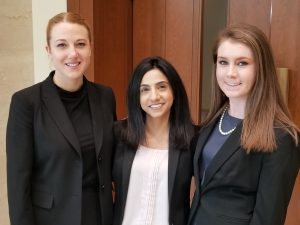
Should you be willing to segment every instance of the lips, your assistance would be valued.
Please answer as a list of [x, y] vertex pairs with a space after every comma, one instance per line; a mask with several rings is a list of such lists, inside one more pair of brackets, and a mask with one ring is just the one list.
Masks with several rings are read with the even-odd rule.
[[79, 65], [80, 63], [81, 62], [77, 62], [75, 63], [68, 63], [64, 64], [67, 65], [69, 67], [75, 67]]
[[237, 83], [230, 83], [226, 82], [226, 85], [233, 87], [237, 86], [241, 84], [241, 82]]
[[161, 108], [163, 104], [161, 103], [157, 104], [154, 104], [147, 106], [152, 109], [157, 109]]

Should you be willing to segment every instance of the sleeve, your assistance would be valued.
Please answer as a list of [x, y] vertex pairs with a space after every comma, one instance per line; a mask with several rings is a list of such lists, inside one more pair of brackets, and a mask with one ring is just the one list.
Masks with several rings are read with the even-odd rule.
[[284, 225], [287, 210], [295, 182], [299, 169], [299, 163], [300, 151], [299, 147], [296, 147], [291, 136], [286, 133], [278, 136], [277, 146], [278, 145], [276, 152], [268, 153], [264, 158], [260, 177], [258, 185], [256, 202], [252, 218], [250, 225]]
[[111, 103], [112, 101], [112, 108], [114, 119], [115, 122], [117, 120], [116, 109], [116, 102], [115, 95], [112, 89], [110, 89], [112, 98]]
[[31, 179], [33, 155], [33, 110], [31, 105], [24, 97], [21, 93], [18, 93], [13, 95], [10, 107], [8, 121], [7, 125], [6, 140], [7, 164], [7, 187], [8, 195], [9, 213], [11, 225], [35, 225], [31, 201]]
[[[195, 128], [195, 133], [193, 137], [190, 142], [189, 150], [191, 151], [192, 157], [192, 162], [193, 162], [194, 157], [196, 149], [199, 136], [199, 128], [197, 128], [199, 127]], [[191, 163], [191, 169], [193, 172], [193, 177], [194, 175], [194, 167], [193, 163]]]

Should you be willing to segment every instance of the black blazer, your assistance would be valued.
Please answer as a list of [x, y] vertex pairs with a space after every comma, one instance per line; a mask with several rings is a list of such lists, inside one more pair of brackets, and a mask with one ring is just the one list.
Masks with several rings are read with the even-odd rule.
[[240, 140], [242, 125], [241, 123], [230, 136], [210, 163], [205, 173], [203, 181], [199, 176], [202, 149], [218, 121], [215, 121], [208, 126], [201, 129], [196, 147], [194, 159], [194, 173], [196, 185], [196, 191], [193, 199], [191, 211], [188, 224], [197, 225], [284, 225], [286, 212], [293, 188], [296, 177], [299, 170], [300, 154], [300, 149], [295, 146], [290, 135], [279, 129], [275, 130], [278, 148], [274, 153], [252, 153], [248, 154], [240, 147]]
[[[192, 167], [193, 153], [189, 150], [181, 150], [174, 148], [171, 141], [169, 145], [168, 174], [168, 183], [169, 205], [169, 225], [186, 225], [190, 208], [190, 188], [193, 169]], [[123, 220], [129, 183], [132, 164], [137, 150], [130, 147], [118, 139], [116, 146], [113, 168], [113, 178], [115, 185], [115, 193], [114, 216], [114, 225], [121, 225]]]
[[[81, 217], [82, 173], [83, 169], [80, 146], [73, 127], [54, 84], [52, 80], [53, 71], [46, 80], [23, 90], [17, 92], [13, 95], [11, 103], [7, 128], [7, 174], [8, 196], [10, 220], [12, 225], [81, 225]], [[103, 225], [112, 224], [112, 202], [111, 165], [113, 149], [113, 123], [115, 119], [115, 98], [111, 89], [85, 80], [87, 83], [88, 95], [94, 132], [96, 153], [98, 158], [99, 190], [99, 198]]]

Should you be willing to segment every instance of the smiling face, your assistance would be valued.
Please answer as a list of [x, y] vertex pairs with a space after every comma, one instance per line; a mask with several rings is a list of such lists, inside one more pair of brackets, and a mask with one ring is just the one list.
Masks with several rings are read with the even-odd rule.
[[140, 85], [140, 103], [141, 107], [146, 114], [146, 120], [151, 119], [159, 118], [160, 119], [164, 119], [168, 120], [170, 112], [174, 99], [172, 89], [167, 78], [159, 69], [153, 69], [144, 74], [144, 75]]
[[51, 31], [49, 45], [46, 46], [46, 49], [51, 59], [53, 65], [55, 69], [54, 82], [60, 87], [66, 90], [72, 91], [78, 89], [82, 85], [83, 75], [90, 63], [91, 48], [91, 44], [88, 36], [88, 32], [86, 28], [82, 25], [77, 24], [75, 23], [61, 22], [54, 25]]
[[245, 44], [227, 39], [220, 44], [217, 51], [216, 74], [218, 84], [220, 88], [229, 99], [230, 102], [234, 102], [240, 104], [245, 105], [247, 98], [251, 91], [254, 85], [256, 78], [256, 70], [255, 61], [251, 49], [247, 46]]

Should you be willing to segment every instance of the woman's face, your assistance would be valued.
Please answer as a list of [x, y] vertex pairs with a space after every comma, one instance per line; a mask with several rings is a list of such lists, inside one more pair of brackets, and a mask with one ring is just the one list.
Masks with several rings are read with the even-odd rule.
[[242, 43], [227, 39], [221, 43], [218, 49], [217, 53], [216, 76], [218, 84], [221, 89], [228, 98], [230, 102], [234, 102], [238, 103], [245, 104], [250, 93], [254, 85], [256, 78], [256, 67], [254, 57], [252, 52], [249, 47]]
[[71, 83], [82, 83], [82, 78], [84, 73], [88, 67], [90, 63], [91, 48], [91, 44], [88, 37], [88, 33], [87, 29], [83, 26], [78, 24], [65, 22], [61, 22], [53, 26], [50, 35], [50, 46], [47, 46], [46, 48], [55, 69], [54, 82], [59, 86], [63, 88]]
[[153, 69], [144, 74], [144, 75], [140, 85], [140, 104], [142, 108], [146, 114], [146, 119], [169, 119], [170, 112], [174, 99], [172, 90], [168, 80], [164, 74], [160, 70], [156, 69]]

